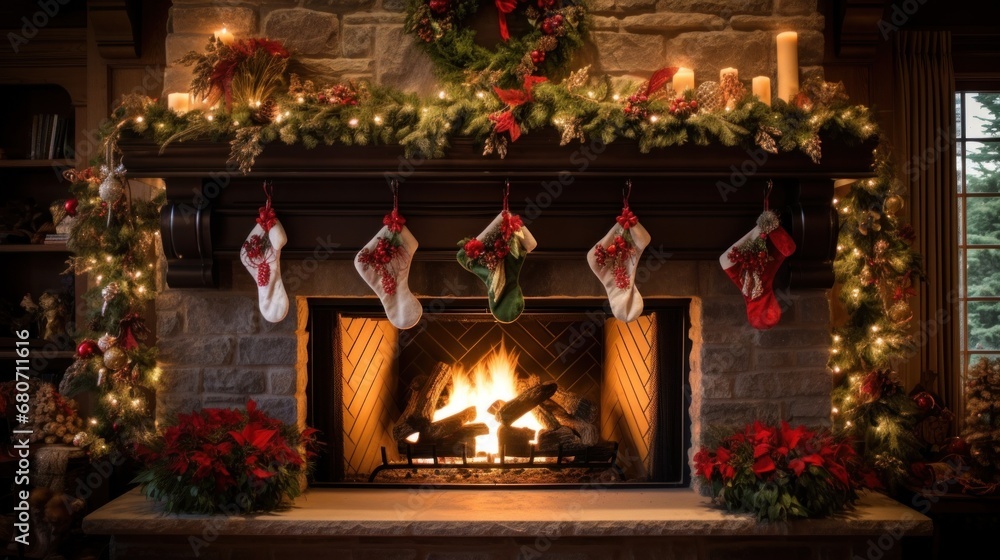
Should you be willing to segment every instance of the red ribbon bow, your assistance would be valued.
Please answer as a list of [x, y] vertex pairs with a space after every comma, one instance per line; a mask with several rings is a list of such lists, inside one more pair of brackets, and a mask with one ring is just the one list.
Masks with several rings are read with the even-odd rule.
[[616, 218], [617, 223], [624, 229], [628, 229], [631, 227], [636, 225], [638, 221], [634, 213], [627, 207], [622, 209], [622, 214]]
[[499, 27], [501, 37], [504, 41], [508, 41], [510, 38], [506, 18], [506, 14], [513, 12], [516, 7], [516, 0], [495, 0], [495, 4], [498, 11]]
[[266, 197], [266, 201], [265, 206], [259, 208], [259, 214], [255, 222], [262, 227], [266, 234], [274, 226], [277, 221], [276, 214], [272, 206], [272, 198], [273, 188], [270, 183], [265, 182], [263, 187]]
[[397, 208], [394, 208], [391, 212], [385, 215], [383, 219], [383, 224], [388, 227], [389, 231], [395, 233], [399, 233], [406, 221], [400, 214]]

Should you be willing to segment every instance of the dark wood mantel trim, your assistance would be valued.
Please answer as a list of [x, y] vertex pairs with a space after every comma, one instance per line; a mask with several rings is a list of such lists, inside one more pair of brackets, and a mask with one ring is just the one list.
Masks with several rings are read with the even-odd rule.
[[402, 182], [400, 196], [408, 224], [421, 243], [416, 259], [453, 261], [456, 240], [479, 232], [499, 210], [501, 186], [505, 177], [512, 181], [511, 207], [525, 218], [540, 245], [531, 258], [579, 258], [606, 232], [620, 206], [624, 180], [633, 179], [632, 205], [653, 237], [653, 244], [680, 260], [712, 260], [750, 229], [761, 210], [763, 187], [770, 178], [775, 185], [771, 201], [799, 246], [787, 266], [788, 280], [794, 288], [828, 288], [833, 284], [832, 263], [837, 233], [836, 217], [832, 210], [833, 179], [870, 177], [873, 142], [853, 147], [825, 139], [823, 162], [815, 165], [802, 153], [772, 155], [756, 150], [688, 145], [641, 154], [634, 142], [559, 146], [557, 136], [536, 133], [514, 144], [508, 158], [482, 157], [480, 148], [469, 139], [456, 139], [444, 159], [406, 160], [400, 146], [334, 147], [267, 146], [248, 176], [227, 164], [229, 145], [196, 141], [170, 145], [163, 152], [152, 142], [125, 139], [120, 143], [129, 176], [165, 178], [167, 202], [161, 214], [161, 234], [167, 259], [167, 283], [172, 287], [215, 286], [218, 260], [234, 259], [263, 199], [260, 183], [267, 178], [275, 183], [275, 205], [289, 238], [282, 259], [308, 259], [320, 238], [337, 244], [333, 258], [350, 258], [375, 234], [392, 201], [385, 182], [394, 176]]

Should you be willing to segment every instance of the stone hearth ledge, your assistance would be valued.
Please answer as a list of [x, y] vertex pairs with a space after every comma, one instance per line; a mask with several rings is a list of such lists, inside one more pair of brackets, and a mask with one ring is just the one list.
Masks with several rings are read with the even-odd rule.
[[933, 530], [931, 519], [879, 493], [866, 493], [853, 511], [832, 518], [776, 524], [756, 522], [750, 515], [733, 514], [711, 505], [708, 499], [688, 489], [595, 489], [573, 490], [505, 489], [310, 489], [290, 509], [279, 513], [244, 516], [167, 515], [134, 489], [88, 515], [82, 523], [85, 533], [108, 535], [199, 535], [208, 524], [222, 536], [305, 536], [482, 537], [565, 536], [588, 537], [621, 536], [770, 536], [850, 536], [892, 534], [895, 538], [929, 536]]

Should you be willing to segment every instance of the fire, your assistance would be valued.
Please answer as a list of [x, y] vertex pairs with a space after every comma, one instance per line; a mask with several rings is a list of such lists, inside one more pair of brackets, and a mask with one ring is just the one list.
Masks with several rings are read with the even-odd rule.
[[[515, 377], [518, 356], [516, 352], [506, 350], [503, 342], [499, 347], [495, 349], [483, 359], [469, 372], [456, 366], [453, 376], [453, 387], [448, 405], [436, 411], [432, 420], [436, 421], [457, 413], [471, 406], [476, 406], [477, 415], [474, 422], [486, 424], [490, 430], [490, 434], [476, 437], [476, 451], [494, 454], [499, 453], [498, 431], [501, 423], [487, 410], [497, 400], [509, 401], [517, 396]], [[524, 427], [534, 430], [536, 434], [543, 428], [532, 412], [528, 413], [513, 423], [513, 427]]]

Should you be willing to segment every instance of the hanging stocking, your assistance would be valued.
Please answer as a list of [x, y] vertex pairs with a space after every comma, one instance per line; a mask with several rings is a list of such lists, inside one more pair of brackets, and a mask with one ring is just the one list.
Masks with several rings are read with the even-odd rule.
[[361, 276], [379, 297], [390, 322], [399, 329], [408, 329], [417, 324], [422, 314], [422, 307], [417, 299], [410, 291], [408, 285], [408, 275], [413, 256], [418, 247], [418, 242], [405, 225], [405, 220], [398, 211], [398, 186], [393, 184], [394, 204], [393, 210], [383, 218], [383, 227], [355, 257], [355, 266]]
[[640, 316], [643, 310], [643, 300], [635, 285], [635, 272], [640, 256], [650, 241], [650, 236], [629, 208], [628, 195], [631, 189], [631, 181], [624, 196], [622, 214], [616, 218], [617, 224], [609, 230], [592, 251], [588, 253], [587, 259], [592, 270], [602, 282], [608, 294], [610, 306], [615, 317], [623, 322], [631, 322]]
[[240, 252], [240, 260], [257, 283], [259, 308], [263, 317], [269, 322], [276, 323], [284, 319], [288, 311], [289, 303], [280, 274], [280, 258], [281, 248], [287, 243], [287, 236], [272, 207], [272, 192], [269, 184], [265, 183], [264, 188], [267, 198], [265, 206], [260, 208], [255, 226], [245, 241]]
[[777, 214], [773, 211], [765, 209], [758, 219], [755, 227], [720, 257], [720, 263], [725, 272], [741, 290], [747, 305], [747, 315], [750, 323], [756, 330], [767, 330], [779, 323], [781, 316], [781, 307], [773, 291], [773, 281], [778, 270], [786, 257], [790, 256], [795, 252], [796, 246], [792, 238], [781, 226]]
[[460, 243], [461, 248], [457, 255], [458, 262], [467, 270], [479, 277], [487, 287], [488, 304], [491, 312], [498, 321], [505, 323], [513, 322], [520, 315], [524, 308], [523, 294], [518, 282], [520, 270], [527, 254], [535, 248], [537, 243], [523, 223], [518, 215], [510, 213], [508, 207], [509, 183], [505, 191], [502, 211], [478, 237], [463, 239]]

